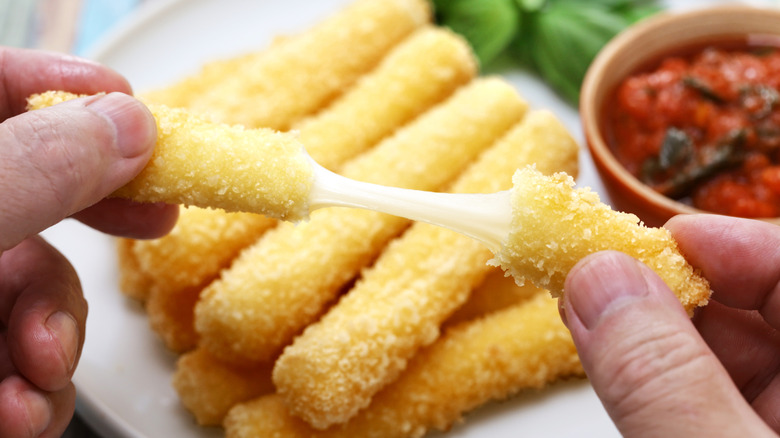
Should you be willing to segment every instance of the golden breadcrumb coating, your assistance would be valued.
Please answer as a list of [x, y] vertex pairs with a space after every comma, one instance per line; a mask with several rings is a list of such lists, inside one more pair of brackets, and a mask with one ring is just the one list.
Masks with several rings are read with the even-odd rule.
[[197, 335], [194, 328], [194, 307], [203, 288], [217, 277], [219, 272], [228, 266], [243, 248], [254, 242], [266, 231], [277, 225], [276, 221], [265, 216], [249, 213], [229, 213], [222, 210], [210, 210], [193, 207], [181, 207], [178, 223], [169, 234], [159, 239], [136, 241], [132, 249], [139, 269], [152, 281], [146, 296], [146, 309], [151, 327], [172, 351], [183, 352], [195, 347], [197, 340]]
[[[162, 202], [256, 213], [287, 220], [298, 220], [308, 216], [309, 193], [313, 182], [313, 168], [296, 135], [265, 129], [246, 129], [240, 126], [208, 122], [183, 110], [153, 104], [150, 109], [157, 123], [158, 137], [152, 157], [138, 176], [112, 194], [140, 202]], [[78, 96], [70, 93], [52, 91], [30, 97], [29, 102], [30, 109], [45, 107]]]
[[[196, 325], [201, 344], [214, 354], [237, 361], [263, 361], [277, 354], [307, 325], [317, 318], [327, 304], [335, 298], [340, 289], [377, 255], [388, 241], [408, 225], [409, 221], [380, 213], [342, 208], [329, 208], [315, 211], [308, 222], [299, 224], [283, 224], [267, 233], [256, 244], [244, 251], [220, 279], [209, 285], [196, 308]], [[353, 179], [393, 186], [431, 190], [440, 189], [465, 168], [475, 157], [521, 119], [527, 105], [505, 81], [487, 77], [474, 82], [344, 167], [341, 173]]]
[[119, 287], [121, 292], [130, 297], [137, 300], [143, 301], [147, 298], [149, 289], [153, 283], [152, 278], [144, 272], [140, 266], [134, 254], [134, 247], [137, 240], [129, 239], [117, 239], [117, 255], [119, 275]]
[[264, 394], [272, 393], [274, 389], [271, 379], [272, 363], [265, 363], [252, 367], [243, 368], [223, 362], [212, 356], [202, 349], [196, 349], [179, 357], [173, 377], [172, 384], [185, 408], [194, 416], [200, 426], [219, 426], [230, 408], [238, 403], [250, 400]]
[[466, 302], [455, 311], [444, 323], [445, 328], [456, 324], [475, 319], [519, 303], [532, 297], [537, 294], [550, 292], [535, 286], [529, 282], [522, 286], [518, 286], [513, 277], [507, 277], [502, 269], [493, 267], [485, 278], [472, 292]]
[[191, 90], [182, 90], [179, 94], [189, 94], [190, 98], [182, 103], [190, 110], [218, 121], [241, 124], [248, 127], [265, 127], [287, 131], [294, 123], [327, 104], [378, 64], [388, 51], [419, 27], [430, 22], [430, 7], [425, 0], [358, 0], [303, 32], [277, 41], [257, 56], [248, 56], [233, 65], [233, 71], [210, 84], [209, 79], [215, 77], [204, 72], [203, 76], [206, 86], [196, 80], [190, 82]]
[[588, 189], [573, 189], [574, 181], [564, 173], [548, 177], [532, 168], [519, 169], [513, 178], [514, 186], [512, 193], [512, 231], [492, 264], [499, 264], [519, 281], [528, 280], [540, 287], [549, 289], [556, 298], [564, 293], [564, 282], [568, 273], [577, 262], [589, 254], [608, 249], [621, 251], [645, 263], [660, 276], [678, 297], [689, 314], [695, 307], [707, 304], [710, 294], [709, 284], [684, 258], [667, 229], [644, 227], [635, 215], [615, 211], [599, 201], [598, 195]]
[[[198, 72], [180, 79], [174, 83], [158, 89], [146, 90], [136, 95], [143, 101], [150, 104], [160, 104], [175, 108], [184, 108], [195, 111], [190, 106], [193, 99], [200, 94], [214, 91], [208, 91], [217, 89], [224, 84], [226, 78], [240, 71], [244, 65], [249, 65], [259, 62], [260, 58], [266, 55], [267, 50], [259, 50], [237, 55], [229, 58], [212, 60], [203, 64]], [[226, 123], [233, 124], [238, 122], [228, 118], [219, 121]], [[233, 99], [240, 99], [241, 95], [234, 95]], [[276, 38], [271, 44], [271, 48], [277, 40]]]
[[415, 32], [391, 51], [377, 68], [364, 76], [350, 89], [326, 109], [295, 126], [300, 132], [300, 138], [309, 153], [323, 167], [334, 170], [344, 162], [369, 148], [396, 129], [449, 96], [459, 87], [470, 81], [477, 74], [476, 62], [468, 45], [461, 37], [447, 30], [430, 26], [426, 26]]
[[[230, 264], [225, 262], [235, 258], [242, 247], [254, 242], [267, 230], [275, 226], [278, 222], [266, 216], [249, 213], [231, 212], [193, 207], [181, 207], [178, 222], [169, 234], [161, 238], [136, 242], [133, 249], [138, 264], [154, 281], [154, 288], [159, 289], [172, 290], [200, 285], [214, 278], [218, 272]], [[220, 245], [212, 245], [217, 240]]]
[[[375, 393], [394, 379], [418, 349], [437, 338], [441, 323], [467, 299], [473, 287], [480, 282], [490, 269], [487, 262], [493, 254], [479, 242], [453, 231], [419, 222], [386, 248], [374, 266], [364, 271], [362, 279], [319, 321], [309, 326], [280, 357], [274, 369], [274, 383], [291, 412], [318, 429], [345, 422], [368, 404]], [[533, 112], [488, 150], [454, 183], [453, 190], [462, 193], [492, 192], [511, 188], [513, 171], [538, 159], [539, 166], [554, 173], [563, 164], [576, 172], [579, 146], [559, 121], [550, 112]]]
[[560, 320], [556, 300], [545, 294], [540, 294], [525, 302], [451, 328], [437, 341], [417, 354], [397, 380], [376, 395], [369, 406], [346, 423], [318, 431], [288, 412], [282, 398], [277, 395], [268, 395], [237, 405], [230, 410], [223, 423], [228, 438], [269, 437], [323, 437], [400, 438], [421, 437], [429, 430], [448, 430], [462, 419], [463, 414], [491, 400], [500, 400], [524, 390], [541, 388], [560, 379], [584, 374], [569, 332]]

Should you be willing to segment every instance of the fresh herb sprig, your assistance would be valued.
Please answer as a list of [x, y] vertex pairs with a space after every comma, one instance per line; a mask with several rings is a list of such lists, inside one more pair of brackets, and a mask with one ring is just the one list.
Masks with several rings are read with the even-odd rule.
[[508, 54], [520, 64], [534, 70], [559, 93], [571, 103], [576, 104], [579, 98], [580, 85], [591, 62], [603, 46], [618, 33], [638, 20], [659, 11], [661, 7], [656, 0], [431, 0], [434, 6], [437, 22], [464, 36], [471, 44], [482, 66], [487, 68], [502, 55]]

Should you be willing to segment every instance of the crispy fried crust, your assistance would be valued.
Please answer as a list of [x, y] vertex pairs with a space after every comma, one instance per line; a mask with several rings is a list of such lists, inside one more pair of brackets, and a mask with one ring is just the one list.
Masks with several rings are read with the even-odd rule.
[[146, 98], [183, 107], [216, 121], [241, 124], [248, 127], [266, 127], [285, 131], [298, 121], [325, 106], [362, 76], [374, 68], [395, 45], [423, 25], [430, 22], [430, 7], [425, 0], [358, 0], [302, 33], [279, 39], [261, 52], [213, 64], [188, 80], [165, 92], [148, 94]]
[[708, 283], [685, 259], [667, 229], [644, 227], [635, 215], [617, 212], [600, 202], [598, 195], [588, 189], [573, 189], [574, 181], [566, 174], [557, 174], [549, 178], [531, 167], [517, 171], [513, 179], [514, 183], [512, 198], [513, 213], [512, 232], [493, 262], [500, 265], [520, 281], [527, 280], [540, 287], [549, 289], [555, 297], [564, 294], [564, 282], [567, 274], [576, 263], [589, 254], [608, 249], [622, 251], [645, 263], [659, 275], [675, 293], [689, 314], [695, 307], [707, 304], [711, 292]]
[[180, 398], [182, 403], [193, 415], [199, 424], [205, 426], [219, 426], [230, 408], [238, 403], [250, 400], [265, 394], [272, 393], [274, 389], [271, 379], [271, 363], [265, 363], [246, 368], [234, 366], [219, 360], [202, 349], [196, 349], [181, 356], [177, 361], [172, 383]]
[[545, 294], [540, 294], [528, 301], [454, 327], [432, 345], [419, 352], [399, 378], [375, 396], [371, 404], [348, 422], [322, 431], [314, 429], [302, 420], [290, 414], [280, 396], [270, 395], [237, 405], [230, 410], [223, 423], [228, 438], [244, 438], [262, 436], [307, 437], [340, 437], [393, 438], [422, 437], [429, 429], [447, 430], [460, 420], [463, 414], [491, 400], [501, 400], [524, 389], [541, 388], [554, 381], [571, 376], [582, 376], [583, 372], [571, 336], [559, 317], [556, 300]]
[[[195, 116], [183, 110], [154, 105], [149, 107], [157, 122], [158, 138], [152, 157], [139, 175], [112, 195], [142, 202], [162, 202], [256, 213], [287, 220], [298, 220], [308, 216], [309, 193], [313, 182], [313, 169], [296, 135], [265, 129], [245, 129], [241, 126], [213, 123]], [[44, 107], [79, 96], [70, 93], [52, 91], [30, 97], [29, 102], [30, 110]]]

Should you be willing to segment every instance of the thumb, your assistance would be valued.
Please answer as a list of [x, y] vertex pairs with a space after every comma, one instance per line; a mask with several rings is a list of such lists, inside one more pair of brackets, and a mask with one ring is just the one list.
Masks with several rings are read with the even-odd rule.
[[605, 252], [586, 257], [572, 270], [567, 278], [563, 306], [566, 322], [571, 332], [587, 374], [597, 394], [621, 433], [628, 437], [727, 436], [774, 436], [744, 400], [727, 373], [699, 335], [674, 295], [658, 276], [644, 265], [623, 253]]
[[152, 153], [156, 136], [156, 125], [150, 111], [136, 99], [121, 93], [78, 99], [43, 109], [24, 113], [6, 120], [0, 126], [0, 251], [12, 247], [22, 240], [95, 203], [126, 183], [141, 171]]

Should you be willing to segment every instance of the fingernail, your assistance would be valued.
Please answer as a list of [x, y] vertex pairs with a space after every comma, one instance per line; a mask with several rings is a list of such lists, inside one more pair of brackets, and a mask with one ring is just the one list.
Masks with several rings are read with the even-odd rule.
[[625, 300], [643, 296], [648, 293], [648, 286], [638, 261], [624, 254], [617, 252], [606, 252], [590, 256], [585, 259], [572, 270], [567, 278], [565, 294], [578, 318], [587, 329], [595, 328], [604, 313], [618, 305], [622, 305]]
[[64, 312], [60, 311], [50, 315], [46, 322], [46, 326], [60, 343], [61, 351], [65, 354], [66, 365], [68, 368], [68, 372], [72, 372], [75, 364], [79, 341], [79, 333], [76, 321], [72, 316]]
[[116, 134], [116, 142], [120, 155], [125, 158], [133, 158], [146, 154], [156, 140], [156, 125], [150, 111], [139, 101], [125, 94], [119, 93], [111, 93], [87, 102], [87, 107], [109, 120], [115, 126]]

